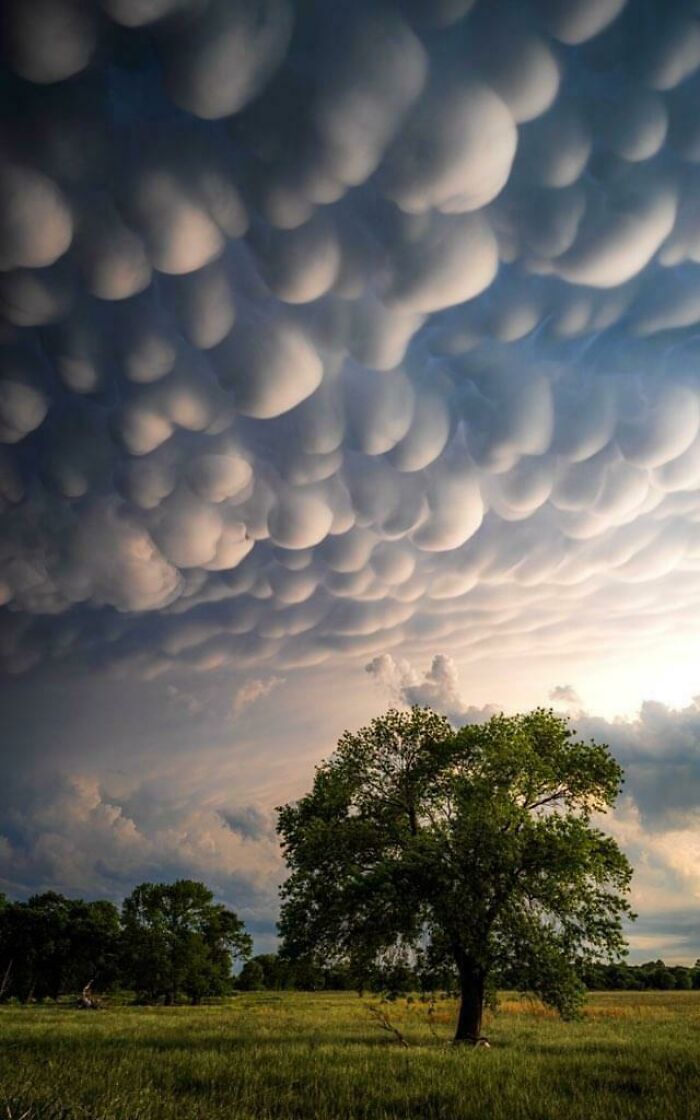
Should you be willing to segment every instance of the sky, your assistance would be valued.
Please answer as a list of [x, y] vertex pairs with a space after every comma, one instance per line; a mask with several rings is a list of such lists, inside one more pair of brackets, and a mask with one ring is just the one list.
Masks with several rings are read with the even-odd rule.
[[0, 890], [19, 898], [44, 889], [119, 900], [143, 879], [201, 878], [244, 918], [260, 950], [274, 946], [278, 887], [284, 876], [275, 834], [275, 805], [301, 795], [345, 728], [359, 726], [390, 704], [429, 703], [458, 723], [547, 704], [570, 716], [580, 734], [608, 742], [627, 772], [623, 798], [606, 824], [635, 864], [631, 958], [691, 962], [700, 955], [700, 5], [692, 0], [5, 0], [0, 114]]

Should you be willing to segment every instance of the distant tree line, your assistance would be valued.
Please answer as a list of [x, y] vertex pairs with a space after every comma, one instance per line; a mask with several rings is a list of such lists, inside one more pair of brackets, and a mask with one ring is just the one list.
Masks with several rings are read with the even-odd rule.
[[[386, 954], [380, 963], [366, 964], [361, 973], [349, 965], [324, 966], [310, 959], [287, 957], [284, 952], [252, 955], [252, 941], [237, 914], [214, 901], [212, 892], [201, 882], [181, 880], [171, 884], [142, 883], [127, 897], [120, 910], [108, 900], [70, 899], [51, 891], [22, 902], [11, 902], [0, 894], [0, 1001], [57, 999], [79, 993], [89, 985], [96, 992], [129, 991], [138, 1001], [173, 1003], [186, 999], [193, 1003], [238, 991], [275, 990], [366, 990], [395, 995], [411, 992], [455, 992], [459, 984], [455, 970], [437, 966], [428, 952]], [[700, 990], [700, 959], [694, 967], [670, 966], [658, 960], [639, 965], [617, 964], [592, 966], [584, 970], [582, 978], [589, 990]], [[525, 987], [516, 965], [498, 977], [498, 986], [508, 989]], [[233, 965], [244, 962], [236, 977]]]
[[[287, 960], [283, 954], [269, 953], [254, 956], [245, 962], [236, 982], [238, 990], [368, 990], [396, 996], [411, 992], [439, 992], [456, 993], [458, 986], [457, 974], [451, 970], [433, 970], [423, 958], [413, 965], [403, 961], [391, 960], [367, 970], [361, 978], [349, 968], [341, 966], [325, 967], [304, 960]], [[583, 970], [582, 979], [587, 989], [596, 991], [617, 990], [643, 991], [700, 990], [700, 958], [692, 966], [666, 965], [661, 959], [638, 965], [620, 964], [593, 966]], [[508, 973], [498, 976], [496, 986], [503, 990], [526, 990], [526, 979], [513, 967]]]
[[584, 979], [588, 988], [594, 990], [660, 990], [664, 991], [700, 989], [700, 959], [691, 967], [676, 965], [666, 965], [663, 960], [656, 960], [639, 965], [619, 964], [593, 966], [586, 971]]
[[11, 902], [0, 894], [0, 1000], [17, 999], [23, 1002], [55, 998], [89, 989], [94, 992], [127, 989], [143, 1001], [173, 1004], [184, 997], [197, 1004], [204, 996], [221, 995], [230, 990], [234, 960], [249, 957], [253, 943], [236, 913], [215, 902], [211, 891], [201, 882], [181, 880], [171, 884], [142, 883], [125, 899], [120, 911], [111, 901], [71, 899], [52, 891], [36, 895], [25, 902]]

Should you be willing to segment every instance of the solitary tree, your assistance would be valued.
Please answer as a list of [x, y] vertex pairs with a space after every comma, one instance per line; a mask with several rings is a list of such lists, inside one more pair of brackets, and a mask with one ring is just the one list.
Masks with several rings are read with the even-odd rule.
[[405, 712], [391, 710], [357, 733], [344, 733], [333, 756], [318, 767], [311, 793], [279, 810], [278, 828], [291, 875], [284, 886], [280, 927], [287, 954], [317, 953], [321, 959], [370, 964], [397, 947], [429, 951], [433, 963], [450, 959], [458, 977], [461, 999], [455, 1042], [475, 1043], [480, 1038], [485, 994], [489, 981], [516, 964], [523, 985], [567, 1016], [575, 1013], [583, 994], [580, 970], [598, 961], [619, 959], [625, 951], [621, 919], [631, 915], [626, 897], [632, 869], [614, 841], [594, 826], [591, 815], [615, 804], [623, 774], [605, 746], [577, 740], [564, 719], [545, 709], [512, 717], [501, 715], [454, 732], [446, 720], [428, 709], [415, 707]]

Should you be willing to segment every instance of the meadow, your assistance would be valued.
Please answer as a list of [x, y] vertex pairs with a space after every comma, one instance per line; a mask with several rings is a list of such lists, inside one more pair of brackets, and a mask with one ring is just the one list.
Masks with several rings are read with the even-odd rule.
[[486, 1028], [492, 1048], [465, 1049], [449, 1046], [456, 1005], [438, 1000], [432, 1012], [420, 999], [403, 999], [380, 1006], [407, 1041], [406, 1047], [380, 1026], [370, 1008], [378, 999], [349, 993], [242, 993], [216, 1006], [161, 1008], [111, 1005], [94, 1014], [59, 1005], [0, 1007], [0, 1116], [5, 1120], [352, 1120], [487, 1120], [689, 1120], [700, 1115], [700, 992], [592, 993], [580, 1022], [564, 1023], [540, 1006], [515, 996], [503, 995], [498, 1012], [488, 1014]]

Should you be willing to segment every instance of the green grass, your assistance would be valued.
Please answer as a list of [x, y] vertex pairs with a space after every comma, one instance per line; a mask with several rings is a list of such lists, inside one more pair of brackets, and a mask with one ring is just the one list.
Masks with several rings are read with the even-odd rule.
[[425, 1003], [400, 1001], [385, 1008], [410, 1045], [404, 1050], [374, 1023], [367, 1006], [376, 1000], [351, 994], [255, 994], [238, 996], [222, 1006], [164, 1009], [113, 1006], [95, 1014], [56, 1006], [0, 1007], [0, 1119], [5, 1120], [243, 1120], [403, 1120], [408, 1117], [435, 1120], [686, 1120], [700, 1117], [700, 993], [610, 993], [591, 996], [583, 1021], [565, 1024], [525, 1001], [504, 997], [501, 1010], [487, 1022], [492, 1049], [467, 1050], [448, 1046], [455, 1007], [440, 1002], [431, 1027]]

